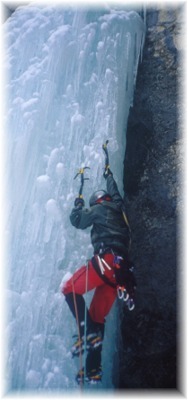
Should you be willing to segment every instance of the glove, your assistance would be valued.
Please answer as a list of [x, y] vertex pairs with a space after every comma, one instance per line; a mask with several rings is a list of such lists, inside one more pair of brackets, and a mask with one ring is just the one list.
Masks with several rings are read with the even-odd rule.
[[103, 176], [106, 180], [109, 175], [113, 175], [109, 167], [106, 167], [104, 172], [103, 175]]
[[77, 207], [82, 207], [80, 208], [84, 207], [85, 203], [83, 198], [79, 197], [77, 197], [74, 202], [74, 206]]

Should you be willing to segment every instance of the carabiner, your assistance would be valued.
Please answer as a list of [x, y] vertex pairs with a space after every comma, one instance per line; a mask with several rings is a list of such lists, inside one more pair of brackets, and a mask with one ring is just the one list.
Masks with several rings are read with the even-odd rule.
[[119, 299], [123, 299], [124, 295], [124, 288], [119, 286], [118, 288], [117, 286], [117, 294]]
[[129, 295], [127, 291], [126, 290], [125, 288], [124, 291], [124, 296], [123, 301], [126, 301], [124, 302], [128, 301], [129, 297]]
[[129, 298], [128, 302], [127, 300], [127, 306], [129, 310], [130, 311], [131, 311], [135, 308], [135, 304], [133, 299], [132, 298]]
[[124, 288], [126, 287], [123, 287], [119, 286], [118, 288], [117, 286], [117, 290], [118, 298], [120, 299], [124, 299], [122, 300], [126, 302], [128, 300], [129, 296], [129, 295], [126, 289]]

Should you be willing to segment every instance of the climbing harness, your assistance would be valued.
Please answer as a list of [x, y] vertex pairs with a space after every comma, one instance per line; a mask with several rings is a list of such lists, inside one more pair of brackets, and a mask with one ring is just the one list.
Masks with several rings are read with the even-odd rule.
[[[91, 260], [93, 266], [98, 275], [99, 275], [104, 282], [113, 288], [116, 288], [117, 285], [115, 283], [111, 282], [105, 274], [105, 269], [103, 264], [104, 262], [105, 260], [98, 256], [99, 255], [94, 255]], [[105, 262], [108, 269], [111, 269], [111, 267]], [[103, 259], [103, 263], [102, 262]]]
[[74, 179], [76, 179], [80, 174], [81, 179], [81, 183], [79, 191], [79, 195], [78, 197], [82, 199], [83, 199], [83, 195], [82, 194], [84, 185], [84, 181], [87, 180], [89, 180], [89, 178], [85, 178], [84, 175], [85, 169], [90, 169], [90, 167], [82, 167], [84, 168], [80, 168], [78, 172], [75, 176]]
[[[112, 269], [106, 261], [101, 257], [97, 254], [91, 260], [92, 264], [96, 271], [104, 282], [112, 287], [117, 289], [117, 297], [125, 302], [127, 307], [128, 307], [129, 311], [131, 311], [135, 308], [135, 304], [133, 299], [131, 298], [130, 297], [128, 292], [125, 286], [121, 285], [113, 284], [115, 283], [111, 282], [105, 274], [105, 266], [108, 270]], [[117, 268], [118, 269], [120, 268], [119, 261], [124, 259], [120, 256], [116, 255], [114, 255], [114, 263], [113, 268]]]

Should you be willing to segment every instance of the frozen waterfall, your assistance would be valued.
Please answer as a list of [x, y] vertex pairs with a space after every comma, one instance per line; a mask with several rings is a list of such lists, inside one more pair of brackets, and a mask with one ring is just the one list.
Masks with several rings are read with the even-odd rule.
[[[6, 49], [5, 58], [7, 103], [6, 108], [6, 156], [8, 217], [8, 247], [7, 256], [8, 284], [6, 300], [8, 307], [8, 321], [6, 334], [8, 338], [7, 377], [7, 391], [35, 390], [40, 392], [52, 390], [58, 392], [78, 389], [75, 378], [79, 366], [77, 361], [71, 358], [72, 335], [76, 332], [76, 325], [60, 291], [61, 283], [66, 274], [72, 273], [92, 256], [92, 248], [90, 242], [90, 230], [78, 231], [70, 225], [69, 216], [74, 200], [78, 193], [80, 182], [73, 179], [79, 168], [85, 166], [91, 167], [86, 173], [89, 180], [85, 182], [84, 195], [87, 206], [89, 196], [94, 190], [106, 187], [103, 176], [104, 158], [102, 143], [109, 138], [110, 165], [123, 195], [123, 162], [125, 150], [125, 135], [127, 119], [133, 96], [138, 64], [144, 41], [144, 22], [137, 12], [107, 6], [99, 10], [69, 7], [65, 8], [46, 6], [27, 6], [18, 8], [4, 24]], [[113, 388], [112, 370], [115, 345], [116, 305], [107, 320], [103, 354], [104, 374], [100, 389]], [[86, 296], [86, 302], [90, 300], [90, 292]]]

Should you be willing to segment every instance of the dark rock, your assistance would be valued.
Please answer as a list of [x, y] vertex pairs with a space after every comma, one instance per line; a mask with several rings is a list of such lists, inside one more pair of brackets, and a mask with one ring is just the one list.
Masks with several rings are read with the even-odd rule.
[[178, 52], [177, 51], [177, 50], [174, 44], [173, 39], [173, 38], [170, 33], [168, 35], [168, 32], [165, 38], [165, 42], [168, 50], [169, 50], [174, 53]]
[[183, 169], [181, 159], [182, 139], [179, 132], [180, 118], [182, 113], [179, 95], [183, 86], [183, 66], [179, 55], [182, 50], [181, 46], [183, 21], [182, 23], [183, 8], [179, 6], [172, 8], [164, 7], [151, 10], [147, 13], [147, 23], [148, 27], [142, 63], [139, 68], [133, 108], [130, 112], [127, 133], [127, 144], [125, 157], [124, 184], [129, 221], [132, 229], [132, 247], [131, 256], [136, 265], [136, 276], [138, 285], [135, 310], [130, 313], [120, 305], [121, 328], [122, 337], [121, 341], [119, 371], [119, 389], [177, 389], [179, 384], [177, 380], [177, 345], [176, 340], [179, 329], [177, 325], [177, 297], [178, 249], [179, 231], [177, 227], [177, 210], [180, 206], [178, 194], [181, 190], [179, 177], [179, 168]]
[[152, 27], [156, 25], [158, 20], [158, 12], [157, 10], [153, 10], [149, 12], [149, 10], [147, 14], [148, 14], [147, 17], [147, 27]]

